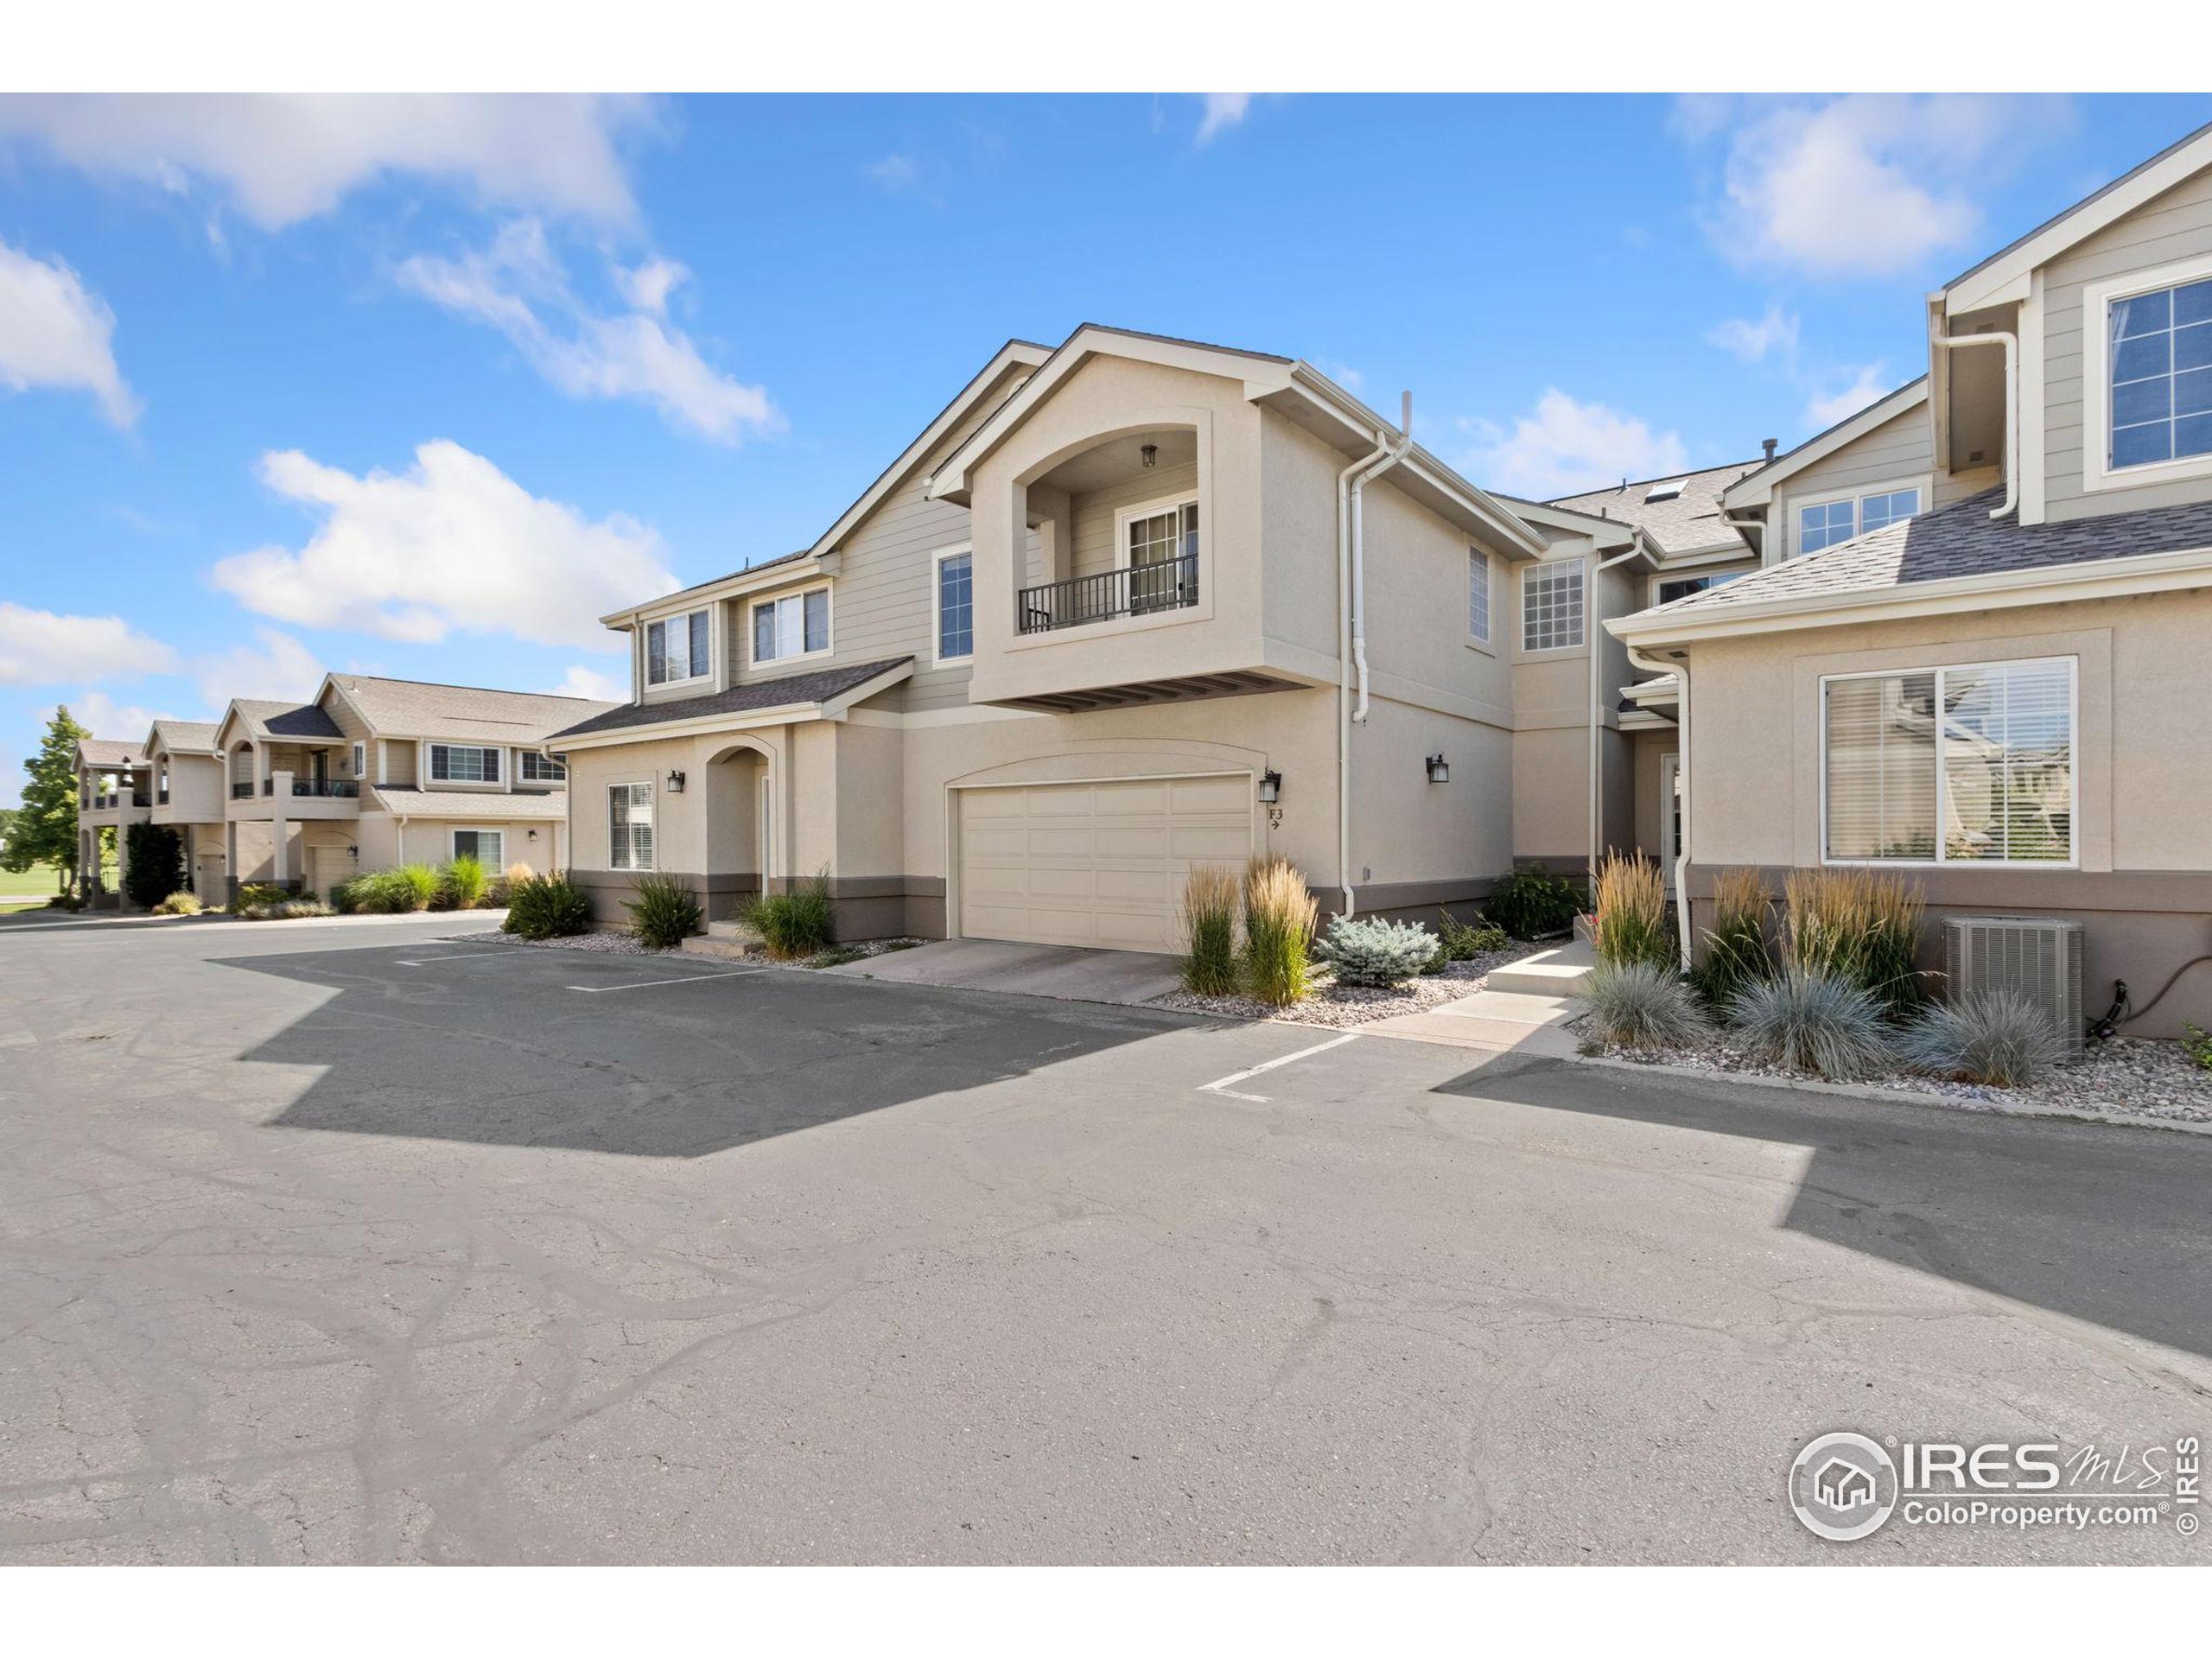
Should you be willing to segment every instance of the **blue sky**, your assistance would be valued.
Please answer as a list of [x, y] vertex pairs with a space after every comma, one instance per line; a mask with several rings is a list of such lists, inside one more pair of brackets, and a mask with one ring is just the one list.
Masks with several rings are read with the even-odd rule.
[[307, 696], [321, 666], [542, 690], [606, 683], [622, 664], [598, 613], [810, 542], [1009, 334], [1054, 341], [1086, 319], [1306, 357], [1388, 411], [1410, 385], [1421, 436], [1486, 486], [1545, 494], [1745, 457], [1769, 435], [1789, 444], [1919, 371], [1923, 291], [2209, 118], [2212, 99], [1152, 97], [291, 100], [0, 100], [0, 803], [57, 700], [111, 736], [137, 737], [151, 712], [210, 718], [229, 696]]

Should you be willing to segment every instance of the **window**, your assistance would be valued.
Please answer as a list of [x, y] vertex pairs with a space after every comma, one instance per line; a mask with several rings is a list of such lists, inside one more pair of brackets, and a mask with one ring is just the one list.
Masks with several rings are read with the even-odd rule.
[[496, 830], [455, 829], [452, 834], [452, 857], [471, 857], [476, 859], [487, 871], [496, 873], [505, 870], [503, 832]]
[[563, 760], [534, 751], [523, 751], [519, 755], [520, 779], [526, 782], [564, 782], [566, 779], [565, 764]]
[[1197, 594], [1196, 557], [1198, 550], [1198, 505], [1195, 497], [1184, 500], [1150, 504], [1119, 515], [1120, 544], [1128, 575], [1128, 613], [1141, 616], [1195, 604]]
[[1690, 575], [1656, 579], [1653, 587], [1653, 605], [1662, 605], [1728, 583], [1751, 573], [1747, 571], [1732, 571], [1717, 574]]
[[1798, 510], [1796, 555], [1804, 556], [1916, 516], [1921, 510], [1922, 492], [1917, 486], [1802, 505]]
[[1486, 550], [1471, 545], [1468, 551], [1468, 632], [1471, 639], [1486, 644], [1491, 639], [1490, 601], [1491, 559]]
[[2108, 465], [2114, 469], [2212, 454], [2212, 279], [2112, 300], [2107, 306], [2107, 346], [2110, 364]]
[[709, 613], [703, 609], [652, 622], [646, 626], [647, 683], [656, 685], [706, 677], [712, 672]]
[[1578, 557], [1534, 565], [1525, 569], [1522, 579], [1522, 650], [1534, 652], [1580, 647], [1583, 642], [1584, 562]]
[[753, 608], [754, 661], [766, 662], [829, 650], [829, 590], [825, 588], [760, 603]]
[[351, 774], [357, 779], [365, 779], [365, 744], [357, 741], [351, 746]]
[[973, 655], [972, 553], [964, 549], [939, 555], [936, 561], [937, 658], [940, 662], [963, 659]]
[[1823, 681], [1824, 855], [1830, 862], [1892, 861], [2030, 864], [2071, 863], [2074, 859], [2074, 660], [2069, 658], [1983, 664], [1834, 678]]
[[500, 780], [499, 748], [434, 743], [429, 746], [429, 766], [432, 781], [497, 784]]
[[609, 789], [609, 867], [615, 869], [649, 870], [654, 868], [653, 820], [653, 785], [648, 782], [611, 785]]

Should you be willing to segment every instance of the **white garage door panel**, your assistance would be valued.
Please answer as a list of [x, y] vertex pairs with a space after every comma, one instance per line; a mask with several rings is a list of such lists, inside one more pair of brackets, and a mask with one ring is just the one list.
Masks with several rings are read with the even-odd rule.
[[1193, 863], [1242, 864], [1253, 846], [1249, 779], [1236, 778], [1167, 779], [962, 791], [957, 813], [962, 933], [968, 937], [1167, 952], [1179, 948], [1175, 912], [1184, 876]]

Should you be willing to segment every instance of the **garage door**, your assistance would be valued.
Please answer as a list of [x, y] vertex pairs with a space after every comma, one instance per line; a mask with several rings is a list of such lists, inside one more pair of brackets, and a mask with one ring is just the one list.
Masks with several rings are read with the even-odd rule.
[[963, 791], [959, 796], [960, 931], [966, 937], [1163, 952], [1179, 949], [1175, 915], [1184, 874], [1194, 863], [1243, 864], [1252, 849], [1251, 782], [1243, 774]]

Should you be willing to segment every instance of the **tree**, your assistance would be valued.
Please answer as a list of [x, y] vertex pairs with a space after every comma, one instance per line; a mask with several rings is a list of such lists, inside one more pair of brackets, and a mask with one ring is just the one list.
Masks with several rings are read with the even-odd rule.
[[66, 873], [64, 886], [73, 883], [78, 862], [78, 786], [76, 753], [78, 744], [92, 734], [59, 705], [43, 736], [38, 753], [22, 763], [30, 780], [24, 785], [12, 833], [0, 858], [0, 868], [20, 874], [41, 862], [55, 864]]
[[176, 829], [142, 821], [130, 825], [126, 832], [128, 858], [124, 880], [124, 895], [134, 906], [149, 909], [185, 886], [182, 839]]

